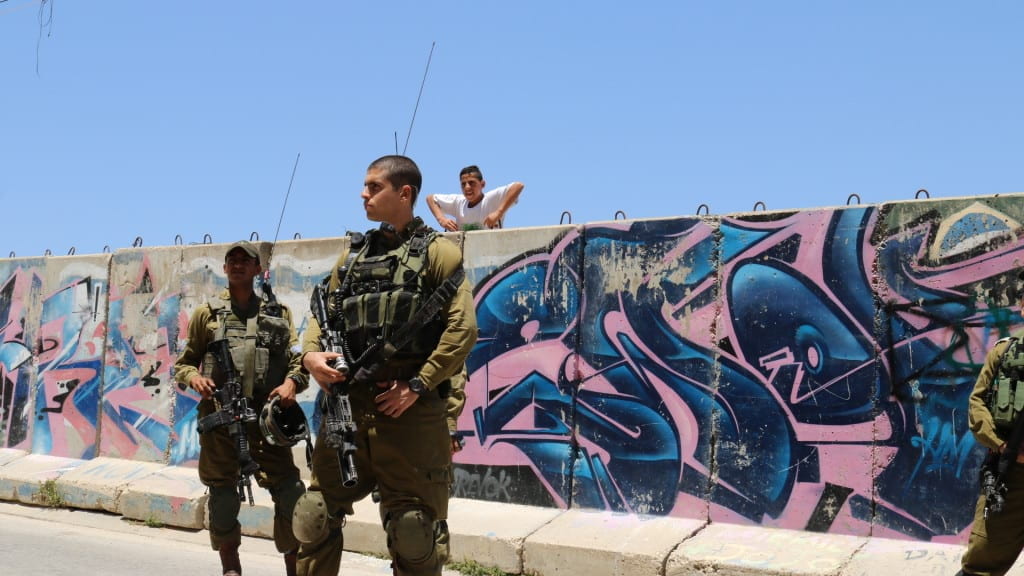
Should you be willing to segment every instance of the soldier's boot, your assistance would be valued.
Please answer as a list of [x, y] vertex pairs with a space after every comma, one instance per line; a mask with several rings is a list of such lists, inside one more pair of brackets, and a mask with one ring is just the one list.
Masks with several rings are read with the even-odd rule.
[[222, 565], [223, 576], [241, 576], [241, 570], [239, 554], [239, 543], [223, 545], [219, 548], [219, 553]]
[[297, 569], [296, 565], [297, 561], [297, 552], [294, 551], [284, 554], [284, 560], [286, 568], [286, 576], [297, 576]]

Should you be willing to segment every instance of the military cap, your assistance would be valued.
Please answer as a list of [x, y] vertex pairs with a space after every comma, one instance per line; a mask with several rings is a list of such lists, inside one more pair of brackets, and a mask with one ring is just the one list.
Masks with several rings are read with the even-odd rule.
[[259, 263], [260, 259], [259, 252], [256, 246], [249, 241], [241, 240], [232, 244], [225, 253], [225, 260], [231, 252], [237, 249], [241, 249], [249, 256], [255, 259]]

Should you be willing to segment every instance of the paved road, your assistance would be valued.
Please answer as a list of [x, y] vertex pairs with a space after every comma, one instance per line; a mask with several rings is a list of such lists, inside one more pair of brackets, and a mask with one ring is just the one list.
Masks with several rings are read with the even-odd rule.
[[[0, 574], [15, 576], [80, 576], [85, 575], [128, 576], [144, 575], [149, 576], [221, 575], [219, 559], [210, 548], [207, 532], [151, 527], [128, 521], [117, 515], [88, 511], [40, 508], [3, 502], [0, 506]], [[270, 540], [245, 537], [241, 551], [243, 570], [246, 576], [279, 576], [284, 574], [283, 562]], [[390, 575], [389, 561], [345, 552], [341, 572], [347, 576]]]

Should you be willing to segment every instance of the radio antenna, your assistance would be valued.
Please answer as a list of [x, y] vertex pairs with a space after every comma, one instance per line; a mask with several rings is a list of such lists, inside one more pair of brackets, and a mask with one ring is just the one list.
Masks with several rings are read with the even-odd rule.
[[[408, 146], [409, 140], [422, 94], [429, 69], [430, 64], [436, 41], [432, 43], [420, 88], [417, 98], [409, 128], [405, 144], [403, 148], [402, 155], [404, 155]], [[397, 138], [396, 140], [396, 153], [397, 151]]]
[[271, 245], [262, 279], [261, 286], [264, 301], [270, 306], [273, 307], [268, 313], [275, 316], [280, 316], [281, 310], [279, 306], [271, 284], [271, 275], [270, 271], [273, 254], [278, 238], [281, 225], [294, 179], [301, 152], [297, 156], [287, 191], [272, 245]]
[[[271, 247], [271, 257], [278, 238], [280, 229], [286, 209], [287, 203], [294, 180], [301, 153], [298, 153], [295, 162], [286, 194], [277, 226], [277, 228], [275, 232], [274, 241]], [[268, 257], [268, 267], [267, 274], [269, 277], [269, 269], [270, 257]]]

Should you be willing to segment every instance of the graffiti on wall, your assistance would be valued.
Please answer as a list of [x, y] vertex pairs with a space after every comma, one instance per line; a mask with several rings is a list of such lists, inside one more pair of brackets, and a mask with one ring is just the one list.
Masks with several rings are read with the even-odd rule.
[[1024, 255], [1016, 219], [989, 205], [975, 205], [955, 213], [891, 214], [865, 208], [721, 219], [716, 227], [697, 218], [628, 223], [572, 229], [549, 245], [492, 269], [475, 289], [481, 337], [470, 359], [470, 399], [459, 425], [471, 440], [457, 459], [456, 492], [482, 485], [481, 469], [494, 481], [499, 472], [518, 480], [490, 493], [507, 501], [682, 516], [810, 530], [939, 540], [960, 534], [970, 522], [981, 455], [967, 429], [964, 407], [986, 349], [1021, 321], [1017, 303], [1004, 289]]
[[31, 419], [29, 413], [31, 402], [31, 383], [34, 379], [34, 366], [32, 362], [34, 333], [27, 320], [29, 303], [35, 299], [40, 289], [41, 281], [37, 273], [39, 262], [34, 260], [20, 261], [16, 266], [0, 266], [0, 447], [24, 449], [29, 449]]
[[64, 269], [54, 288], [44, 293], [42, 298], [38, 336], [35, 349], [36, 380], [33, 408], [35, 416], [32, 433], [32, 452], [76, 458], [91, 458], [96, 455], [98, 440], [98, 417], [102, 388], [102, 368], [106, 335], [107, 267], [82, 265], [83, 271], [72, 265]]
[[139, 251], [115, 255], [112, 273], [124, 276], [110, 286], [109, 329], [104, 369], [104, 389], [102, 407], [101, 455], [142, 461], [165, 462], [175, 436], [172, 419], [172, 407], [175, 397], [171, 368], [180, 351], [178, 345], [181, 327], [180, 308], [180, 291], [172, 282], [172, 275], [153, 263], [149, 254]]
[[[992, 198], [984, 201], [942, 201], [729, 217], [625, 221], [523, 234], [536, 244], [493, 243], [508, 252], [465, 263], [474, 288], [480, 337], [468, 361], [468, 401], [458, 423], [468, 442], [456, 457], [455, 496], [544, 506], [588, 508], [847, 534], [961, 542], [970, 522], [982, 452], [966, 427], [966, 401], [987, 349], [1022, 325], [1017, 271], [1024, 265], [1020, 199]], [[21, 259], [0, 264], [0, 445], [69, 457], [109, 456], [196, 466], [195, 394], [174, 384], [172, 366], [184, 343], [189, 313], [223, 285], [220, 255], [199, 249], [190, 260], [172, 254], [173, 266], [142, 250], [115, 254], [109, 269], [72, 260]], [[335, 265], [335, 250], [302, 258], [287, 253], [274, 268], [277, 295], [293, 310], [301, 337], [308, 320], [309, 288]], [[299, 398], [316, 427], [315, 387]]]

